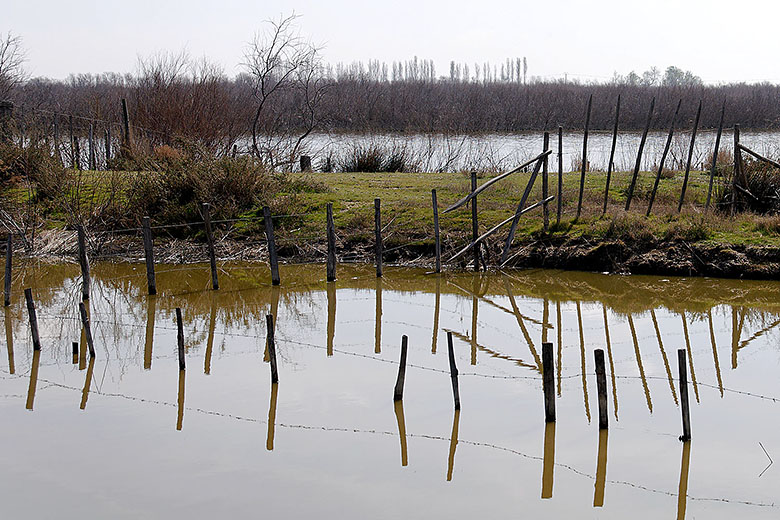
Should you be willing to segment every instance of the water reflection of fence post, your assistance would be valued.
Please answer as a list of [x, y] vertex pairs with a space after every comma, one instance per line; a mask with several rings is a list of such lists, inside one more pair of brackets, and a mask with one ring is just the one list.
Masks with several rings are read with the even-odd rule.
[[74, 341], [73, 343], [72, 341], [72, 364], [78, 364], [79, 346], [78, 342]]
[[80, 410], [85, 410], [91, 386], [91, 382], [93, 375], [94, 370], [95, 358], [91, 357], [88, 365], [85, 377], [85, 381], [84, 386], [82, 390], [82, 397], [80, 405]]
[[375, 237], [376, 276], [381, 277], [383, 273], [382, 258], [383, 254], [383, 250], [381, 220], [381, 202], [379, 198], [375, 198], [374, 203]]
[[587, 419], [590, 424], [591, 421], [591, 417], [588, 394], [588, 387], [586, 373], [586, 356], [584, 334], [582, 319], [581, 305], [580, 301], [576, 301], [576, 305], [579, 334], [580, 351], [581, 357], [581, 377], [583, 393], [584, 405]]
[[275, 428], [275, 421], [277, 405], [278, 391], [278, 383], [272, 383], [269, 407], [268, 420], [267, 437], [266, 448], [268, 451], [272, 451], [274, 446]]
[[335, 284], [332, 282], [326, 283], [327, 301], [327, 326], [326, 351], [328, 357], [333, 355], [335, 329], [336, 313], [336, 305], [337, 305]]
[[24, 290], [27, 307], [34, 351], [38, 351], [41, 349], [39, 337], [37, 317], [35, 307], [34, 300], [33, 302], [31, 287]]
[[686, 511], [687, 499], [688, 478], [689, 478], [690, 459], [691, 443], [689, 439], [683, 443], [681, 461], [680, 479], [678, 489], [678, 503], [677, 520], [684, 520]]
[[179, 367], [181, 371], [185, 370], [184, 334], [183, 331], [182, 315], [181, 308], [176, 307], [175, 311], [176, 315], [177, 327], [177, 337], [178, 357]]
[[33, 410], [35, 395], [36, 392], [41, 353], [40, 348], [34, 350], [32, 360], [26, 405], [26, 409]]
[[12, 259], [13, 241], [11, 232], [9, 232], [7, 236], [6, 243], [5, 268], [4, 275], [4, 306], [10, 306], [11, 289]]
[[82, 325], [85, 335], [87, 346], [89, 350], [90, 359], [95, 358], [95, 352], [94, 347], [89, 318], [87, 314], [87, 310], [83, 302], [79, 302], [79, 309]]
[[599, 429], [599, 437], [596, 474], [594, 489], [594, 507], [603, 507], [604, 502], [604, 498], [606, 478], [607, 458], [608, 436], [608, 429]]
[[399, 369], [397, 379], [394, 390], [394, 401], [398, 401], [402, 400], [405, 380], [405, 376], [407, 356], [407, 351], [408, 339], [406, 335], [402, 335]]
[[336, 251], [335, 228], [333, 218], [333, 207], [332, 203], [327, 203], [326, 210], [326, 222], [327, 244], [327, 281], [330, 282], [335, 281], [336, 277]]
[[142, 229], [145, 258], [147, 279], [148, 291], [149, 295], [156, 295], [156, 283], [153, 244], [153, 240], [150, 221], [150, 217], [144, 216], [143, 218]]
[[375, 294], [375, 353], [379, 354], [381, 351], [382, 307], [382, 279], [378, 277], [376, 278]]
[[543, 468], [542, 477], [542, 486], [541, 499], [552, 499], [554, 479], [555, 453], [555, 440], [556, 422], [549, 422], [545, 424], [544, 443]]
[[545, 408], [545, 422], [550, 423], [556, 421], [555, 398], [554, 365], [553, 358], [553, 344], [548, 342], [542, 344], [542, 359], [543, 381], [543, 388]]
[[147, 298], [147, 318], [145, 334], [144, 359], [144, 369], [147, 370], [151, 369], [152, 363], [153, 342], [155, 322], [156, 306], [156, 296]]
[[449, 366], [453, 392], [455, 410], [460, 410], [460, 402], [458, 380], [458, 371], [456, 365], [452, 336], [452, 334], [449, 330], [447, 333]]
[[447, 481], [451, 481], [452, 479], [456, 449], [458, 442], [459, 419], [460, 411], [461, 410], [457, 409], [454, 412], [453, 421], [453, 425], [451, 434], [448, 460]]
[[598, 398], [599, 412], [599, 429], [608, 429], [607, 389], [605, 366], [604, 351], [601, 349], [596, 349], [594, 352]]
[[207, 339], [207, 343], [204, 362], [204, 372], [206, 375], [210, 375], [211, 368], [211, 364], [216, 322], [216, 307], [214, 299], [214, 295], [212, 292], [210, 302], [210, 310], [209, 325]]
[[10, 374], [15, 374], [14, 351], [11, 318], [11, 313], [9, 308], [5, 307], [4, 310], [4, 316], [5, 332], [7, 349], [9, 369]]
[[615, 111], [615, 117], [612, 137], [610, 154], [608, 162], [605, 186], [605, 190], [603, 208], [602, 214], [606, 214], [608, 203], [609, 188], [610, 184], [617, 139], [619, 120], [621, 97], [619, 93], [617, 100]]
[[83, 225], [79, 224], [77, 226], [77, 236], [79, 252], [79, 260], [82, 276], [82, 300], [88, 300], [90, 296], [90, 287], [91, 283], [90, 278], [90, 269], [86, 247], [86, 240], [85, 231]]
[[432, 199], [434, 231], [435, 247], [435, 273], [441, 273], [441, 253], [440, 232], [439, 227], [438, 206], [436, 189], [431, 189]]
[[178, 432], [182, 429], [183, 421], [184, 410], [185, 388], [186, 371], [184, 369], [180, 369], [179, 372], [178, 384], [177, 405], [177, 423], [176, 428]]
[[439, 323], [440, 310], [441, 292], [441, 279], [437, 276], [435, 279], [435, 299], [433, 323], [432, 342], [432, 353], [435, 354], [437, 350], [438, 333]]
[[274, 228], [269, 207], [264, 205], [263, 212], [266, 238], [268, 246], [268, 251], [270, 268], [272, 281], [272, 285], [276, 286], [280, 284], [280, 279], [277, 254], [274, 235]]
[[[475, 196], [471, 198], [472, 221], [472, 241], [476, 242], [479, 236], [478, 228], [477, 197]], [[476, 244], [474, 248], [474, 271], [480, 271], [480, 244]], [[477, 175], [475, 171], [472, 171], [470, 176], [471, 180], [471, 192], [473, 193], [477, 188]]]
[[213, 232], [211, 224], [210, 211], [210, 204], [206, 203], [202, 203], [201, 208], [207, 240], [210, 264], [213, 290], [218, 290], [219, 286], [214, 241]]
[[678, 349], [678, 363], [680, 394], [680, 399], [682, 419], [683, 433], [679, 440], [686, 441], [691, 439], [690, 419], [689, 402], [687, 380], [686, 351], [685, 349]]
[[402, 400], [398, 400], [394, 402], [394, 412], [396, 416], [399, 433], [401, 448], [401, 462], [404, 467], [408, 465], [408, 457], [407, 444], [404, 413]]
[[637, 156], [630, 183], [626, 199], [625, 211], [629, 211], [634, 191], [641, 166], [642, 153], [646, 142], [647, 135], [649, 131], [652, 120], [655, 101], [655, 97], [653, 97], [650, 104], [645, 125], [642, 136], [640, 140]]
[[270, 358], [271, 380], [272, 383], [278, 383], [278, 375], [276, 354], [274, 336], [274, 316], [270, 314], [266, 315], [267, 333], [267, 344]]
[[581, 173], [579, 190], [578, 203], [576, 215], [577, 220], [580, 217], [581, 213], [586, 172], [588, 168], [587, 151], [587, 146], [592, 104], [593, 95], [590, 94], [587, 106], [583, 142]]

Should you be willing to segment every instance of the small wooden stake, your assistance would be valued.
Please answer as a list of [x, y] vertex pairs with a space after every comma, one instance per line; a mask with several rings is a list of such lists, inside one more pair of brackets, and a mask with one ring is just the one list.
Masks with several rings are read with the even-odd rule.
[[381, 202], [379, 198], [374, 198], [375, 220], [375, 245], [376, 267], [376, 276], [381, 277], [383, 273], [382, 257], [383, 255], [383, 247], [381, 229]]
[[436, 189], [431, 189], [432, 199], [435, 244], [435, 273], [441, 273], [441, 253], [440, 232], [439, 227], [438, 206]]
[[394, 401], [398, 401], [402, 400], [404, 387], [407, 355], [407, 349], [408, 339], [406, 335], [402, 335], [401, 350], [399, 368], [397, 379], [394, 391]]
[[333, 219], [333, 207], [332, 203], [328, 203], [326, 207], [326, 222], [327, 244], [327, 281], [330, 282], [335, 281], [336, 277], [336, 246], [335, 227]]
[[155, 295], [157, 291], [156, 290], [155, 265], [153, 246], [153, 240], [150, 222], [150, 217], [144, 215], [143, 220], [143, 240], [145, 255], [148, 292], [149, 295]]
[[596, 375], [598, 396], [599, 414], [599, 429], [608, 429], [607, 389], [605, 370], [605, 363], [604, 352], [601, 348], [594, 351], [595, 359]]
[[79, 309], [82, 325], [84, 329], [85, 335], [86, 340], [89, 352], [90, 358], [95, 358], [95, 352], [94, 347], [89, 318], [87, 314], [86, 308], [83, 302], [79, 302]]
[[637, 158], [633, 172], [631, 181], [627, 195], [625, 211], [629, 210], [637, 180], [641, 166], [642, 155], [646, 140], [652, 120], [655, 101], [654, 96], [651, 101], [644, 130], [640, 142], [637, 154]]
[[274, 316], [270, 314], [266, 315], [267, 331], [267, 346], [270, 358], [271, 380], [272, 384], [278, 383], [278, 376], [276, 355], [274, 337]]
[[453, 391], [454, 402], [455, 410], [460, 410], [461, 407], [460, 402], [458, 382], [458, 369], [457, 371], [453, 345], [452, 334], [449, 330], [447, 333], [448, 345], [449, 363], [451, 379]]
[[272, 282], [272, 285], [280, 285], [280, 279], [277, 254], [275, 245], [274, 230], [272, 219], [269, 206], [264, 206], [263, 211], [266, 237], [268, 245], [268, 251]]
[[721, 111], [718, 129], [716, 136], [715, 145], [712, 160], [710, 171], [710, 176], [705, 207], [705, 213], [708, 211], [710, 204], [714, 180], [717, 164], [717, 160], [720, 142], [722, 133], [725, 110], [725, 100], [724, 100]]
[[606, 213], [608, 204], [609, 186], [610, 184], [615, 152], [618, 129], [620, 108], [621, 96], [618, 95], [615, 113], [615, 117], [610, 154], [607, 171], [603, 209], [603, 214]]
[[696, 137], [702, 108], [702, 102], [700, 99], [696, 115], [690, 143], [685, 172], [680, 198], [677, 210], [679, 214], [680, 211], [684, 202], [688, 181], [695, 141]]
[[4, 281], [4, 306], [9, 306], [10, 304], [11, 291], [12, 257], [13, 246], [12, 239], [12, 235], [9, 231], [6, 242], [6, 255]]
[[683, 434], [679, 439], [683, 441], [691, 440], [690, 417], [687, 378], [687, 353], [685, 349], [678, 349], [678, 356], [679, 383], [680, 387], [680, 399], [682, 418]]
[[563, 179], [563, 131], [562, 126], [558, 126], [558, 175], [557, 198], [557, 215], [556, 224], [560, 224], [562, 213], [562, 201]]
[[213, 234], [210, 215], [210, 205], [204, 202], [201, 206], [207, 238], [209, 254], [213, 290], [218, 290], [219, 286], [217, 269], [215, 251]]
[[553, 343], [543, 343], [542, 348], [543, 389], [544, 393], [545, 409], [545, 421], [548, 423], [555, 422], [556, 418], [555, 403], [555, 390], [554, 373], [553, 350]]
[[86, 248], [86, 241], [85, 232], [83, 227], [80, 223], [77, 227], [77, 235], [79, 250], [79, 260], [82, 276], [82, 300], [88, 300], [90, 295], [90, 268]]
[[[544, 160], [542, 171], [542, 198], [544, 202], [543, 205], [543, 228], [546, 233], [549, 229], [549, 211], [547, 199], [549, 190], [548, 183], [548, 162], [549, 156], [546, 156]], [[543, 141], [543, 151], [546, 152], [549, 148], [549, 132], [544, 132]]]
[[[479, 235], [478, 228], [478, 221], [477, 198], [476, 196], [471, 199], [472, 221], [472, 241], [476, 241]], [[478, 244], [474, 249], [474, 271], [480, 271], [480, 248]], [[477, 175], [475, 171], [471, 171], [471, 191], [474, 192], [477, 188]]]
[[41, 347], [40, 344], [37, 319], [34, 301], [33, 302], [31, 287], [24, 290], [27, 307], [34, 351], [40, 351]]
[[176, 315], [177, 327], [177, 339], [178, 355], [179, 367], [180, 371], [184, 371], [186, 367], [185, 364], [184, 336], [183, 330], [182, 315], [181, 308], [175, 308]]
[[576, 216], [577, 220], [580, 217], [582, 205], [584, 188], [585, 178], [588, 163], [587, 156], [587, 145], [589, 128], [593, 95], [591, 94], [589, 97], [586, 114], [586, 118], [584, 132], [583, 147], [581, 171], [579, 194], [577, 211]]

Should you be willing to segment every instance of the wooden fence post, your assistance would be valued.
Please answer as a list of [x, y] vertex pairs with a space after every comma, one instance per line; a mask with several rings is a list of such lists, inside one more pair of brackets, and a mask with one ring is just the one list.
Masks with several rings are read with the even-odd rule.
[[633, 172], [631, 181], [627, 195], [625, 211], [629, 211], [634, 191], [641, 166], [642, 155], [646, 140], [652, 120], [655, 101], [654, 96], [651, 101], [644, 130], [640, 142], [637, 154], [637, 158]]
[[554, 375], [553, 346], [550, 342], [542, 344], [542, 355], [543, 387], [545, 406], [545, 421], [548, 423], [555, 422], [556, 418], [555, 403], [555, 388]]
[[436, 189], [431, 189], [432, 199], [434, 231], [435, 245], [435, 273], [441, 273], [441, 251], [440, 234], [439, 225], [438, 206]]
[[694, 150], [694, 146], [698, 128], [702, 106], [702, 101], [700, 100], [695, 118], [694, 125], [691, 137], [684, 178], [677, 210], [680, 213], [683, 204], [687, 187], [691, 165], [692, 157]]
[[558, 126], [558, 175], [557, 198], [557, 215], [556, 224], [560, 224], [562, 213], [562, 201], [563, 179], [563, 131], [562, 126]]
[[88, 137], [88, 169], [93, 171], [97, 169], [96, 162], [96, 154], [94, 138], [94, 124], [90, 123]]
[[271, 381], [273, 384], [278, 383], [277, 359], [276, 358], [274, 335], [274, 316], [270, 314], [266, 315], [267, 331], [267, 346], [270, 359]]
[[155, 265], [153, 246], [153, 240], [150, 222], [150, 217], [144, 215], [143, 220], [143, 226], [142, 230], [143, 234], [143, 240], [145, 255], [146, 268], [148, 291], [148, 295], [154, 295], [157, 293], [156, 288]]
[[614, 156], [616, 148], [616, 143], [618, 130], [621, 96], [618, 95], [615, 113], [615, 117], [612, 137], [611, 148], [608, 165], [607, 172], [605, 190], [603, 209], [602, 215], [607, 213], [609, 189], [613, 165]]
[[79, 302], [79, 309], [82, 325], [84, 329], [86, 341], [88, 347], [90, 358], [95, 358], [95, 353], [89, 318], [87, 314], [86, 308], [83, 302]]
[[177, 328], [177, 344], [179, 367], [180, 371], [184, 371], [186, 368], [185, 361], [184, 338], [181, 308], [177, 307], [175, 310], [176, 314]]
[[213, 290], [218, 290], [219, 288], [218, 275], [216, 262], [215, 247], [210, 215], [210, 204], [206, 203], [202, 203], [201, 206], [204, 223], [207, 239], [209, 254]]
[[381, 207], [380, 209], [381, 202], [379, 198], [374, 198], [375, 219], [375, 245], [376, 267], [376, 276], [380, 278], [383, 274], [383, 267], [382, 263], [383, 249], [381, 226]]
[[326, 209], [326, 221], [327, 243], [327, 281], [330, 282], [335, 281], [336, 277], [336, 250], [335, 227], [333, 219], [333, 207], [332, 203], [328, 203]]
[[458, 382], [458, 371], [456, 365], [452, 336], [452, 334], [449, 330], [447, 333], [448, 345], [448, 350], [450, 373], [453, 392], [455, 410], [461, 410]]
[[53, 151], [56, 159], [59, 164], [62, 165], [62, 161], [59, 144], [59, 129], [58, 116], [57, 112], [54, 112], [53, 119]]
[[121, 151], [122, 157], [129, 157], [132, 153], [133, 144], [128, 110], [126, 99], [122, 98], [121, 103], [122, 129], [123, 130]]
[[74, 135], [73, 116], [72, 114], [69, 114], [68, 120], [70, 148], [71, 162], [71, 168], [76, 170], [77, 166], [77, 161], [76, 140]]
[[27, 307], [34, 351], [40, 351], [41, 347], [40, 344], [37, 318], [34, 301], [33, 302], [31, 287], [24, 290]]
[[[739, 147], [740, 143], [740, 124], [734, 124], [734, 153], [732, 192], [732, 198], [731, 213], [732, 217], [736, 213], [737, 199], [737, 192], [738, 178], [742, 175], [742, 171], [741, 151]], [[742, 188], [749, 189], [747, 185]]]
[[111, 160], [111, 132], [110, 127], [107, 127], [104, 132], [104, 142], [105, 150], [104, 148], [105, 158], [105, 169], [109, 171], [109, 164]]
[[77, 236], [79, 251], [79, 260], [82, 276], [82, 300], [88, 300], [90, 296], [90, 287], [91, 283], [90, 272], [90, 268], [87, 254], [85, 233], [83, 225], [79, 224], [77, 226]]
[[718, 129], [716, 136], [715, 144], [710, 171], [710, 176], [705, 209], [705, 213], [708, 211], [710, 204], [714, 180], [717, 164], [717, 160], [720, 142], [722, 133], [725, 110], [725, 98], [722, 106]]
[[605, 363], [604, 352], [601, 348], [594, 351], [595, 361], [597, 386], [599, 413], [599, 429], [608, 429], [607, 389], [605, 370]]
[[580, 184], [576, 219], [580, 218], [582, 205], [584, 188], [586, 170], [588, 165], [587, 156], [587, 145], [589, 128], [593, 95], [591, 94], [589, 97], [586, 114], [586, 118], [584, 131], [582, 161]]
[[403, 335], [402, 338], [400, 358], [399, 369], [396, 384], [394, 390], [394, 401], [398, 401], [402, 400], [405, 380], [405, 376], [407, 356], [407, 349], [408, 339], [406, 335]]
[[6, 251], [4, 279], [4, 306], [10, 306], [11, 290], [11, 279], [13, 246], [12, 235], [10, 231], [9, 231], [6, 242]]
[[[472, 241], [476, 241], [479, 235], [478, 230], [478, 221], [477, 198], [475, 195], [471, 200], [472, 220]], [[480, 246], [478, 243], [474, 248], [474, 271], [480, 271]], [[471, 191], [474, 192], [477, 187], [477, 175], [475, 171], [472, 171], [470, 176], [471, 178]]]
[[[548, 162], [549, 156], [546, 156], [544, 160], [542, 171], [542, 198], [544, 202], [543, 205], [543, 228], [546, 233], [549, 229], [549, 211], [547, 199], [549, 190], [548, 181]], [[543, 152], [546, 152], [549, 148], [549, 132], [544, 132], [543, 143]]]
[[651, 213], [664, 164], [670, 148], [675, 126], [675, 124], [681, 105], [682, 98], [680, 99], [672, 118], [665, 147], [661, 157], [659, 167], [654, 182], [649, 201], [646, 216], [649, 217]]
[[274, 230], [270, 209], [268, 206], [264, 206], [263, 211], [265, 226], [265, 230], [268, 247], [269, 261], [272, 281], [272, 285], [276, 286], [280, 285], [280, 279], [277, 253], [275, 245]]

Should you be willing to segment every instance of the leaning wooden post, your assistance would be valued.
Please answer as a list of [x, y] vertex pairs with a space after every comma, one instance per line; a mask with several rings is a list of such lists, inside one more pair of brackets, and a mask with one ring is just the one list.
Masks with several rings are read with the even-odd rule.
[[332, 203], [328, 203], [326, 207], [326, 221], [327, 243], [327, 281], [330, 282], [335, 281], [336, 277], [336, 250], [335, 227], [333, 219], [333, 208]]
[[554, 363], [553, 360], [553, 343], [543, 343], [542, 347], [543, 353], [542, 359], [543, 381], [543, 387], [545, 406], [545, 421], [549, 423], [555, 422], [556, 418], [555, 403]]
[[84, 330], [86, 341], [88, 347], [90, 358], [96, 358], [95, 353], [89, 318], [87, 314], [86, 307], [83, 302], [79, 302], [79, 309], [82, 325]]
[[[736, 213], [737, 197], [737, 189], [738, 179], [741, 175], [742, 162], [741, 159], [741, 151], [739, 147], [740, 141], [740, 124], [734, 124], [734, 153], [732, 189], [732, 198], [731, 213], [732, 217]], [[742, 187], [746, 189], [750, 189], [747, 185]]]
[[6, 252], [4, 282], [4, 306], [10, 306], [11, 288], [12, 253], [13, 250], [12, 235], [9, 231], [6, 242]]
[[408, 339], [406, 335], [403, 335], [402, 338], [400, 358], [399, 369], [396, 384], [394, 390], [394, 401], [398, 401], [402, 400], [404, 387], [407, 355], [407, 349]]
[[94, 139], [94, 124], [90, 123], [88, 137], [88, 169], [93, 171], [97, 169], [96, 162], [96, 153]]
[[685, 349], [678, 349], [678, 356], [679, 381], [680, 389], [680, 399], [682, 418], [683, 434], [679, 439], [683, 441], [691, 440], [690, 417], [687, 378], [687, 353]]
[[594, 351], [595, 359], [596, 375], [598, 396], [599, 414], [599, 429], [608, 429], [607, 389], [605, 370], [605, 363], [604, 352], [601, 348]]
[[577, 220], [581, 215], [585, 178], [588, 164], [587, 155], [587, 145], [589, 128], [593, 95], [591, 94], [589, 97], [587, 108], [584, 132], [583, 147], [580, 184], [577, 211], [576, 216]]
[[268, 206], [264, 206], [263, 211], [265, 226], [265, 230], [268, 247], [269, 261], [272, 281], [272, 285], [276, 286], [280, 285], [280, 279], [277, 253], [275, 245], [274, 230], [270, 209]]
[[649, 217], [651, 213], [664, 165], [672, 140], [676, 121], [681, 105], [682, 98], [680, 99], [672, 118], [665, 147], [662, 154], [658, 170], [654, 182], [649, 201], [646, 216]]
[[631, 181], [627, 195], [625, 211], [629, 210], [641, 165], [642, 155], [646, 140], [652, 120], [655, 98], [653, 97], [651, 101], [647, 116], [646, 124], [641, 138], [637, 154], [637, 158], [633, 172]]
[[109, 171], [109, 164], [111, 160], [111, 135], [110, 126], [104, 130], [104, 142], [105, 150], [104, 148], [105, 160], [105, 169]]
[[[549, 156], [546, 156], [544, 160], [542, 171], [542, 200], [544, 201], [543, 206], [543, 228], [546, 233], [549, 229], [549, 211], [547, 199], [549, 190], [548, 181], [548, 160]], [[549, 148], [549, 132], [544, 132], [543, 141], [543, 152], [547, 152]]]
[[156, 288], [155, 265], [153, 246], [153, 240], [150, 222], [150, 217], [144, 215], [142, 228], [143, 236], [143, 240], [145, 255], [148, 292], [149, 295], [154, 295], [157, 293]]
[[558, 174], [557, 197], [557, 216], [556, 223], [560, 224], [562, 213], [562, 201], [563, 179], [563, 131], [562, 126], [558, 126]]
[[[475, 195], [471, 200], [472, 218], [472, 241], [475, 242], [479, 235], [478, 231], [477, 198]], [[474, 271], [480, 271], [480, 264], [479, 260], [480, 256], [480, 245], [478, 244], [473, 248], [474, 254]], [[473, 194], [477, 187], [477, 175], [475, 171], [471, 171], [471, 190]]]
[[217, 268], [213, 232], [211, 224], [210, 211], [210, 205], [204, 202], [201, 206], [207, 239], [209, 254], [213, 290], [218, 290], [219, 288]]
[[610, 154], [607, 171], [605, 189], [604, 201], [602, 214], [606, 214], [608, 203], [609, 188], [610, 184], [617, 138], [619, 119], [621, 96], [618, 95], [615, 113], [615, 116]]
[[82, 276], [82, 300], [88, 300], [90, 295], [90, 268], [88, 258], [87, 256], [85, 232], [83, 227], [80, 223], [77, 227], [77, 236], [79, 251], [79, 260]]
[[718, 154], [721, 137], [723, 126], [725, 110], [725, 100], [724, 100], [721, 111], [718, 129], [716, 136], [715, 144], [710, 171], [710, 176], [705, 209], [705, 214], [708, 210], [710, 205], [715, 173], [716, 171]]
[[41, 349], [39, 337], [37, 317], [34, 302], [32, 296], [32, 291], [30, 287], [24, 290], [27, 307], [34, 351], [40, 351]]
[[436, 189], [431, 189], [432, 199], [434, 231], [435, 247], [435, 273], [441, 273], [441, 253], [440, 232], [439, 225], [438, 206]]
[[689, 148], [683, 184], [679, 201], [677, 211], [680, 212], [683, 204], [687, 187], [694, 148], [700, 117], [702, 106], [702, 102], [700, 99], [696, 115]]
[[185, 364], [184, 336], [183, 330], [182, 315], [181, 308], [175, 308], [176, 315], [177, 327], [177, 339], [178, 355], [179, 367], [180, 371], [184, 371], [186, 367]]
[[379, 198], [374, 198], [375, 219], [375, 245], [376, 267], [376, 276], [381, 277], [383, 273], [383, 267], [382, 263], [383, 249], [381, 226], [381, 202]]
[[123, 130], [121, 151], [122, 157], [128, 157], [132, 155], [132, 141], [131, 130], [128, 111], [126, 99], [122, 98], [121, 102], [122, 130]]
[[455, 410], [461, 410], [458, 383], [458, 369], [457, 371], [453, 345], [452, 334], [449, 330], [447, 333], [448, 343], [448, 349], [450, 373], [453, 391], [454, 402]]
[[274, 335], [274, 316], [270, 314], [266, 315], [267, 331], [267, 346], [270, 360], [271, 380], [272, 384], [278, 383], [277, 359], [276, 358]]

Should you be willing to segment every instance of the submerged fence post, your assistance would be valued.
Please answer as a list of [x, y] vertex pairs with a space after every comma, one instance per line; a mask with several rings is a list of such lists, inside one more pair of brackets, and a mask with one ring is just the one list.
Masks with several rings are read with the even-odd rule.
[[588, 168], [587, 151], [587, 145], [593, 95], [591, 94], [588, 101], [584, 131], [583, 146], [580, 183], [579, 191], [578, 204], [576, 216], [577, 220], [580, 217], [581, 213], [586, 172]]
[[[472, 219], [472, 241], [476, 242], [479, 235], [478, 230], [477, 197], [475, 196], [471, 199]], [[473, 248], [474, 254], [474, 271], [480, 271], [480, 244], [478, 244]], [[473, 193], [477, 187], [477, 175], [475, 171], [471, 171], [471, 192]]]
[[268, 206], [263, 206], [263, 213], [265, 225], [265, 230], [268, 247], [269, 261], [272, 281], [272, 285], [276, 286], [280, 285], [280, 279], [277, 254], [275, 245], [274, 230], [270, 209]]
[[90, 287], [91, 283], [90, 278], [90, 268], [87, 255], [85, 231], [83, 225], [79, 224], [77, 227], [77, 236], [79, 251], [79, 260], [82, 276], [82, 300], [88, 300], [90, 296]]
[[336, 277], [336, 252], [335, 227], [333, 219], [333, 207], [332, 203], [328, 203], [326, 207], [326, 222], [327, 244], [327, 281], [330, 282], [335, 281]]
[[34, 302], [32, 296], [32, 292], [31, 288], [26, 288], [24, 291], [27, 307], [34, 351], [40, 351], [41, 347], [39, 337], [37, 317]]
[[679, 383], [680, 387], [680, 401], [682, 417], [683, 434], [679, 439], [683, 441], [691, 440], [690, 417], [687, 378], [687, 351], [684, 349], [678, 349], [678, 356]]
[[375, 245], [376, 267], [376, 276], [380, 278], [383, 274], [383, 264], [382, 266], [383, 248], [381, 228], [381, 202], [379, 198], [375, 198], [374, 201], [375, 216], [374, 214], [375, 226]]
[[450, 373], [453, 391], [454, 402], [455, 410], [461, 410], [458, 383], [458, 371], [456, 365], [452, 336], [452, 334], [449, 330], [447, 333], [448, 343], [448, 350]]
[[271, 314], [266, 315], [267, 331], [267, 344], [270, 360], [271, 380], [272, 384], [278, 383], [277, 359], [276, 358], [274, 335], [274, 316]]
[[186, 367], [185, 364], [184, 336], [183, 330], [182, 315], [181, 308], [177, 307], [175, 310], [176, 314], [177, 328], [177, 339], [178, 355], [179, 367], [180, 371], [184, 371]]
[[604, 201], [602, 214], [606, 214], [608, 203], [609, 188], [610, 184], [612, 171], [617, 138], [619, 119], [621, 96], [618, 95], [615, 113], [615, 117], [612, 138], [611, 148], [608, 165], [606, 179]]
[[440, 234], [439, 225], [438, 206], [436, 189], [431, 189], [432, 199], [434, 231], [435, 247], [435, 273], [441, 273], [441, 251]]
[[213, 233], [210, 215], [210, 204], [206, 203], [202, 203], [201, 206], [207, 239], [209, 254], [213, 290], [218, 290], [219, 286], [217, 269]]
[[548, 342], [542, 344], [542, 359], [543, 381], [543, 387], [545, 406], [545, 421], [548, 423], [555, 422], [556, 418], [555, 403], [554, 363], [553, 360], [553, 344]]
[[88, 347], [90, 358], [95, 358], [95, 353], [89, 318], [87, 314], [86, 308], [83, 302], [79, 302], [79, 309], [82, 325], [84, 329], [86, 341]]
[[399, 369], [396, 384], [394, 390], [394, 401], [398, 401], [402, 400], [405, 380], [405, 376], [407, 356], [407, 351], [408, 339], [406, 335], [403, 335], [402, 338], [400, 358]]
[[[548, 183], [548, 160], [549, 156], [546, 156], [544, 160], [542, 171], [542, 200], [544, 201], [543, 206], [543, 228], [546, 233], [549, 229], [549, 210], [547, 201], [549, 188]], [[549, 148], [549, 132], [544, 132], [543, 143], [543, 152], [547, 152]]]
[[563, 179], [563, 131], [562, 126], [558, 126], [558, 175], [557, 198], [557, 215], [556, 224], [560, 224], [562, 213], [562, 201]]
[[150, 222], [150, 217], [144, 215], [143, 220], [143, 226], [142, 230], [143, 234], [143, 240], [145, 255], [146, 268], [148, 291], [148, 295], [156, 295], [156, 289], [155, 264], [153, 248], [153, 240]]
[[12, 255], [13, 247], [12, 234], [9, 231], [6, 242], [6, 252], [4, 280], [4, 306], [10, 306], [11, 286]]
[[601, 348], [594, 351], [595, 361], [598, 399], [599, 411], [599, 429], [608, 429], [607, 389], [604, 352]]

